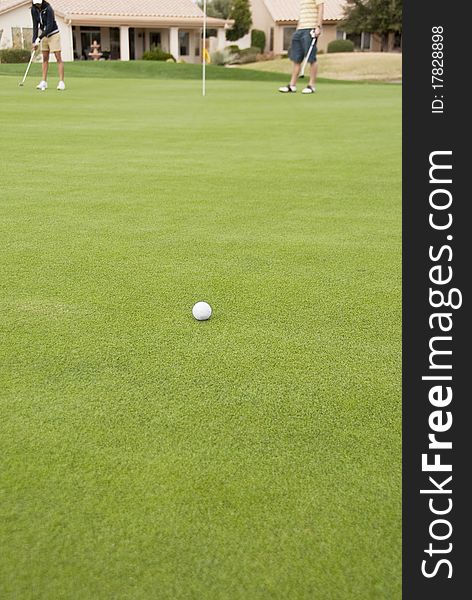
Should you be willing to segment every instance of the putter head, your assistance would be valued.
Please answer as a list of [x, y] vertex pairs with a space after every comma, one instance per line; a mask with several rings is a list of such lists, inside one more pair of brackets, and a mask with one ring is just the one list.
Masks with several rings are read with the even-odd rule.
[[22, 83], [21, 81], [18, 85], [19, 87], [23, 87], [24, 85], [23, 81]]

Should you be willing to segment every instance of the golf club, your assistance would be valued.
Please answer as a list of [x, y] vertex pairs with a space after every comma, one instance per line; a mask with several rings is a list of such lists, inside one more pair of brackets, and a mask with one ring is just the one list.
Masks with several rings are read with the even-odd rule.
[[33, 49], [31, 53], [31, 56], [28, 64], [23, 78], [19, 85], [21, 87], [23, 86], [27, 76], [35, 54], [36, 50], [37, 49]]
[[313, 37], [313, 39], [311, 43], [308, 51], [306, 55], [302, 64], [301, 72], [299, 76], [299, 78], [304, 78], [304, 72], [310, 55], [312, 51], [314, 46], [316, 45], [318, 37]]

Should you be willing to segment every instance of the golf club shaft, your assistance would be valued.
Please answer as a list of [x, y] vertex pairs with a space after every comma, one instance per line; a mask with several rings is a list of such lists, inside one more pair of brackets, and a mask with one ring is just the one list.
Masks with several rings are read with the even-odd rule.
[[23, 78], [20, 84], [21, 85], [23, 85], [25, 81], [27, 76], [34, 57], [35, 51], [35, 49], [33, 49], [31, 53], [31, 56], [28, 64]]
[[310, 55], [313, 49], [313, 48], [317, 41], [317, 37], [314, 37], [311, 43], [308, 51], [304, 59], [302, 66], [300, 77], [303, 77], [306, 66]]

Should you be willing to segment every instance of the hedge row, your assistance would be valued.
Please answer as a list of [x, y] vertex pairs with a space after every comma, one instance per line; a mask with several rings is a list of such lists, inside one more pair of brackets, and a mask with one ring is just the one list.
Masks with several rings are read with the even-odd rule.
[[27, 50], [17, 49], [4, 49], [0, 51], [0, 63], [28, 63], [31, 56], [31, 52]]
[[175, 63], [175, 59], [171, 54], [164, 51], [158, 46], [152, 46], [150, 50], [143, 53], [142, 58], [144, 60], [164, 61], [173, 60]]

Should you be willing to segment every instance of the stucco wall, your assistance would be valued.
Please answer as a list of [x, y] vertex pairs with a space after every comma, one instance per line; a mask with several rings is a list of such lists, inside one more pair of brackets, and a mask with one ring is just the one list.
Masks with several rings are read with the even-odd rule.
[[270, 14], [267, 9], [263, 0], [251, 0], [252, 18], [253, 20], [252, 29], [256, 29], [264, 31], [266, 38], [266, 45], [265, 50], [269, 52], [270, 36], [270, 31], [273, 26], [274, 28], [274, 22]]
[[20, 27], [32, 29], [32, 20], [29, 6], [24, 6], [0, 15], [0, 27], [3, 31], [2, 37], [0, 41], [0, 48], [11, 48], [13, 43], [12, 38], [12, 28]]
[[318, 49], [324, 51], [322, 52], [327, 52], [327, 47], [330, 42], [336, 39], [337, 33], [337, 29], [336, 25], [332, 24], [324, 24], [322, 30], [322, 34], [319, 38], [318, 43]]

